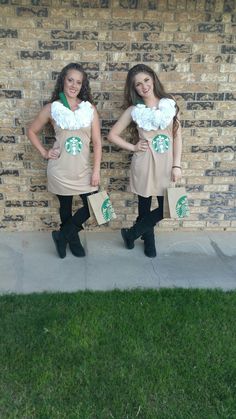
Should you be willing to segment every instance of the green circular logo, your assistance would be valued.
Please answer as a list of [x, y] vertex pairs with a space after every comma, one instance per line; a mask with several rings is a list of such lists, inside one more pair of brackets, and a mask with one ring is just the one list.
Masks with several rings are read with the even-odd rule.
[[76, 155], [80, 153], [83, 145], [82, 140], [78, 137], [71, 137], [67, 139], [65, 143], [65, 149], [67, 152], [68, 153], [72, 155]]
[[189, 216], [190, 214], [188, 202], [187, 196], [185, 195], [183, 195], [183, 196], [179, 198], [176, 204], [176, 211], [177, 215], [179, 218], [183, 218]]
[[169, 148], [170, 141], [168, 136], [164, 134], [160, 134], [156, 136], [152, 139], [152, 146], [155, 151], [159, 153], [163, 153], [167, 151]]
[[113, 217], [113, 213], [114, 211], [111, 202], [109, 198], [106, 198], [103, 203], [101, 207], [101, 209], [103, 216], [106, 221], [110, 221]]

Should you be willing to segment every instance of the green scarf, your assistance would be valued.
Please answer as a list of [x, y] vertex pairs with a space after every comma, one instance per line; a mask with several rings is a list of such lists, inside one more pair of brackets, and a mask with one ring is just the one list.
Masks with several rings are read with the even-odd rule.
[[142, 98], [139, 99], [138, 98], [134, 104], [136, 106], [138, 104], [144, 104], [144, 102]]
[[66, 108], [71, 109], [68, 102], [66, 97], [64, 93], [62, 92], [60, 92], [59, 95], [59, 97], [62, 103]]

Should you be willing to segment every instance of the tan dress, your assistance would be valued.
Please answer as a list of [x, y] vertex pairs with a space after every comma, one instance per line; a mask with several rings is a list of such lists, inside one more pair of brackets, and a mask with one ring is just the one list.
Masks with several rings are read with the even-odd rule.
[[[175, 101], [163, 98], [160, 102], [161, 111], [155, 108], [149, 109], [142, 105], [138, 105], [136, 117], [131, 114], [136, 123], [140, 140], [147, 140], [149, 144], [147, 151], [138, 151], [133, 154], [131, 165], [130, 184], [130, 191], [143, 197], [156, 196], [164, 196], [164, 191], [169, 185], [171, 178], [171, 173], [173, 162], [173, 117], [175, 114]], [[151, 129], [155, 127], [155, 123], [159, 129]], [[159, 125], [166, 127], [161, 129]]]
[[[54, 129], [55, 131], [56, 141], [54, 144], [54, 148], [59, 148], [60, 152], [59, 158], [55, 160], [49, 160], [47, 170], [48, 186], [48, 190], [54, 194], [63, 195], [78, 195], [95, 191], [99, 188], [90, 185], [92, 172], [90, 165], [90, 152], [91, 130], [91, 123], [90, 121], [89, 126], [72, 129], [62, 128], [53, 120]], [[81, 115], [77, 115], [78, 118]]]
[[169, 185], [171, 177], [171, 173], [173, 162], [173, 144], [172, 124], [164, 130], [150, 131], [146, 131], [138, 127], [139, 139], [144, 139], [148, 141], [149, 147], [146, 152], [138, 151], [133, 154], [131, 165], [130, 188], [132, 192], [144, 197], [155, 196], [163, 196], [165, 190]]

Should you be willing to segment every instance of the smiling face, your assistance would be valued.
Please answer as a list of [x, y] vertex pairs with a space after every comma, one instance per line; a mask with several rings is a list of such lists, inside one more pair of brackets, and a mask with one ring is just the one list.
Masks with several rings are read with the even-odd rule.
[[83, 74], [79, 71], [74, 69], [70, 69], [67, 73], [64, 80], [64, 94], [69, 98], [76, 98], [79, 94], [82, 86], [83, 80]]
[[154, 95], [153, 91], [154, 87], [153, 79], [152, 78], [149, 74], [141, 72], [134, 76], [134, 86], [136, 91], [139, 96], [143, 98], [143, 99], [148, 98]]

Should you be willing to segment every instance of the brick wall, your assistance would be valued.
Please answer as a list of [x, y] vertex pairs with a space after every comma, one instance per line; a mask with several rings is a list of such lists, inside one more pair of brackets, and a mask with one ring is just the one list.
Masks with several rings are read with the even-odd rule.
[[[44, 230], [54, 228], [59, 221], [57, 199], [46, 191], [46, 163], [31, 145], [25, 135], [27, 126], [49, 97], [54, 85], [56, 76], [63, 66], [73, 61], [81, 62], [89, 74], [92, 89], [102, 121], [103, 144], [102, 183], [110, 192], [118, 218], [103, 229], [114, 229], [131, 224], [136, 217], [137, 205], [136, 197], [127, 191], [130, 157], [127, 152], [120, 151], [106, 141], [106, 135], [110, 127], [120, 114], [124, 82], [128, 69], [136, 63], [144, 62], [155, 70], [168, 91], [175, 94], [180, 107], [183, 130], [183, 182], [187, 188], [191, 209], [191, 217], [182, 222], [164, 221], [160, 228], [170, 230], [180, 228], [187, 230], [209, 229], [226, 230], [236, 230], [235, 187], [236, 170], [235, 155], [236, 150], [235, 129], [236, 104], [235, 99], [236, 85], [235, 0], [203, 0], [38, 0], [0, 0], [0, 116], [1, 120], [0, 139], [1, 160], [0, 167], [0, 228], [7, 230]], [[49, 146], [54, 134], [46, 129], [41, 138]]]

